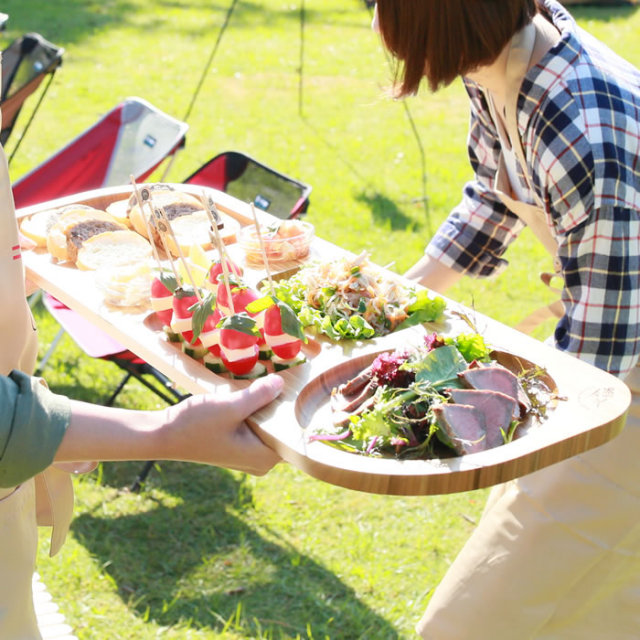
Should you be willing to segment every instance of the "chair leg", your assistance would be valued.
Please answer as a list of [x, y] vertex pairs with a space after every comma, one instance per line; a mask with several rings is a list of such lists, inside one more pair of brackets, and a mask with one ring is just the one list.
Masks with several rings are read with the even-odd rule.
[[109, 398], [105, 403], [105, 406], [112, 406], [116, 398], [121, 391], [132, 376], [131, 372], [127, 372], [117, 387]]
[[141, 488], [149, 473], [155, 464], [155, 461], [147, 461], [140, 472], [136, 479], [131, 486], [130, 491], [135, 493], [139, 492]]
[[61, 327], [58, 332], [54, 338], [45, 354], [38, 365], [33, 375], [38, 375], [42, 372], [56, 348], [58, 344], [64, 335], [66, 331]]
[[145, 370], [145, 373], [154, 377], [173, 397], [173, 402], [169, 399], [166, 400], [168, 404], [174, 404], [188, 398], [191, 394], [188, 393], [184, 394], [179, 392], [174, 386], [171, 380], [159, 370], [149, 365]]
[[[114, 357], [107, 359], [136, 379], [147, 388], [163, 400], [169, 405], [175, 404], [183, 400], [191, 395], [182, 393], [177, 390], [170, 379], [161, 372], [149, 364], [139, 364], [131, 363], [129, 360]], [[159, 384], [154, 384], [145, 378], [145, 376], [152, 376]], [[112, 397], [112, 402], [120, 391], [123, 385], [120, 385]]]

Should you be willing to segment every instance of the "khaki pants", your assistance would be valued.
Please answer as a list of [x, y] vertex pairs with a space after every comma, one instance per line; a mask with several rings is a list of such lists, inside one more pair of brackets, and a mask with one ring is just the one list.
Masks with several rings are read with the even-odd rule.
[[640, 636], [640, 373], [637, 368], [627, 382], [633, 392], [633, 402], [625, 429], [615, 439], [598, 448], [496, 488], [491, 493], [481, 521], [436, 590], [417, 629], [423, 638], [431, 640], [602, 640], [637, 640]]
[[31, 480], [14, 490], [0, 489], [0, 640], [38, 640], [42, 637], [39, 632], [33, 605], [32, 583], [38, 539], [36, 518], [34, 482]]

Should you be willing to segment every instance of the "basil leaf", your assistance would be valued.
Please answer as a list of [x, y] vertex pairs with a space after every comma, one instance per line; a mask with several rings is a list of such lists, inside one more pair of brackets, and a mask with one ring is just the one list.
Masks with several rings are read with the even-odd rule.
[[291, 307], [281, 300], [276, 299], [275, 304], [279, 307], [281, 319], [281, 324], [283, 332], [306, 343], [309, 342], [302, 329], [302, 325], [296, 314]]

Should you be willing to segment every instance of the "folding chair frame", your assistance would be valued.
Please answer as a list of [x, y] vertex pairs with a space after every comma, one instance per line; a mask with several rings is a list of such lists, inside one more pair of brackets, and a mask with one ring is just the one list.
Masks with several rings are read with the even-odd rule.
[[37, 91], [46, 76], [49, 78], [40, 93], [38, 99], [17, 141], [8, 157], [8, 161], [10, 165], [50, 87], [57, 69], [61, 66], [64, 49], [53, 44], [45, 39], [38, 33], [28, 33], [13, 41], [4, 51], [5, 53], [12, 48], [20, 48], [20, 55], [25, 57], [37, 47], [47, 52], [49, 58], [46, 64], [33, 75], [29, 79], [24, 85], [13, 91], [13, 84], [21, 63], [16, 64], [9, 76], [3, 80], [3, 84], [1, 100], [5, 112], [9, 111], [12, 115], [10, 122], [4, 121], [0, 140], [4, 146], [11, 135], [27, 98]]
[[270, 210], [268, 198], [261, 201], [260, 193], [252, 194], [255, 199], [255, 205], [281, 218], [294, 218], [302, 215], [307, 211], [310, 201], [311, 186], [287, 175], [259, 161], [250, 155], [237, 151], [225, 151], [217, 155], [208, 161], [183, 181], [187, 184], [193, 184], [211, 187], [226, 192], [232, 192], [228, 187], [241, 178], [248, 166], [252, 165], [278, 181], [294, 187], [299, 193], [297, 200], [291, 207], [289, 211], [283, 212]]

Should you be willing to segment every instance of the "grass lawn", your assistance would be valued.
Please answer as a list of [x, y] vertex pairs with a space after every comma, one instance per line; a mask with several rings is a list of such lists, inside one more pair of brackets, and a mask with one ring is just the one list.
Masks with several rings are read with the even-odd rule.
[[[37, 568], [79, 637], [84, 639], [211, 638], [405, 639], [414, 637], [413, 628], [433, 590], [480, 517], [486, 492], [424, 498], [400, 498], [361, 494], [321, 483], [284, 464], [260, 479], [214, 468], [164, 462], [152, 473], [143, 493], [126, 492], [140, 464], [104, 464], [97, 472], [76, 481], [77, 513], [68, 542], [60, 554], [49, 560], [44, 532]], [[402, 272], [418, 259], [429, 236], [458, 200], [463, 182], [470, 174], [465, 153], [468, 106], [459, 83], [431, 97], [426, 93], [404, 104], [386, 99], [381, 91], [390, 78], [388, 63], [369, 27], [370, 14], [358, 0], [313, 0], [305, 3], [303, 31], [299, 2], [238, 2], [190, 115], [186, 149], [179, 155], [167, 179], [179, 182], [216, 153], [237, 148], [314, 186], [308, 217], [318, 234], [354, 251], [369, 250], [374, 261]], [[231, 4], [196, 0], [150, 1], [140, 0], [6, 0], [1, 9], [10, 15], [5, 40], [33, 30], [66, 49], [64, 62], [10, 169], [16, 179], [88, 127], [124, 97], [137, 94], [177, 118], [184, 118]], [[537, 282], [537, 273], [548, 266], [544, 253], [526, 231], [510, 254], [511, 268], [493, 281], [464, 281], [447, 295], [511, 325], [551, 297]], [[54, 390], [96, 403], [106, 398], [120, 377], [113, 367], [86, 358], [66, 337], [45, 376]], [[640, 13], [630, 8], [575, 8], [580, 23], [636, 64], [640, 64]], [[121, 406], [145, 408], [157, 405], [154, 396], [132, 383], [120, 399]], [[58, 329], [38, 308], [43, 353]]]

